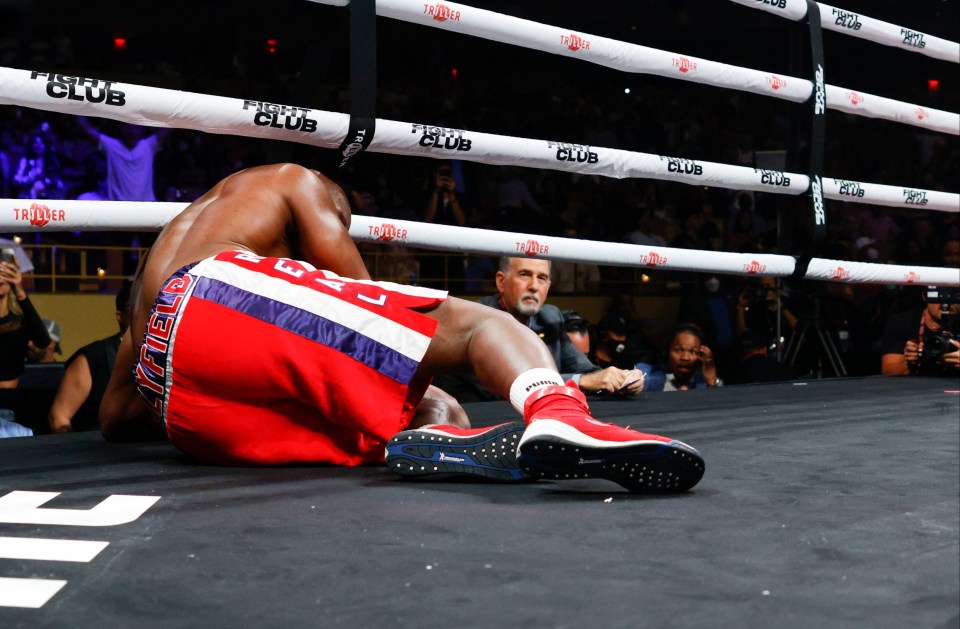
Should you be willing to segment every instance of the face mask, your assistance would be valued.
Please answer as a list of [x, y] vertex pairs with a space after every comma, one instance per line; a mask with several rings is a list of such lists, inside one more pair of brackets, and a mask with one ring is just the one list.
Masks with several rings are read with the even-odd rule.
[[715, 293], [719, 290], [720, 282], [718, 278], [712, 277], [706, 281], [704, 285], [706, 289], [709, 293]]
[[625, 349], [625, 343], [616, 340], [610, 339], [605, 339], [602, 344], [607, 353], [611, 355], [621, 354]]

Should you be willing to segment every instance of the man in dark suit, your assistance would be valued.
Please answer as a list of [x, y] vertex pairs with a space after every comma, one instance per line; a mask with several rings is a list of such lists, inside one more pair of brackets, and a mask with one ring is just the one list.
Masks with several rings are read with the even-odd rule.
[[[641, 372], [610, 367], [601, 369], [576, 348], [566, 333], [563, 316], [557, 307], [545, 303], [549, 291], [551, 267], [550, 260], [502, 257], [496, 276], [497, 294], [482, 298], [477, 302], [509, 313], [540, 336], [550, 351], [564, 380], [573, 380], [583, 392], [589, 394], [618, 393], [632, 395], [640, 392], [644, 386]], [[474, 378], [457, 376], [434, 379], [434, 384], [451, 394], [462, 402], [495, 399], [493, 395], [481, 387]]]

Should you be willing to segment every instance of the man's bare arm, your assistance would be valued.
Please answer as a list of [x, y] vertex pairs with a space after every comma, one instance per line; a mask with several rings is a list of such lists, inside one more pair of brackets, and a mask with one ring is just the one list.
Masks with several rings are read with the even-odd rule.
[[342, 276], [354, 279], [371, 279], [358, 250], [349, 233], [351, 214], [348, 200], [338, 186], [312, 171], [296, 166], [285, 167], [284, 176], [290, 178], [290, 185], [286, 187], [289, 203], [297, 231], [299, 255], [316, 267], [332, 271]]
[[129, 329], [122, 337], [115, 365], [103, 399], [100, 406], [99, 419], [101, 432], [107, 441], [140, 441], [165, 439], [165, 434], [161, 422], [145, 405], [137, 392], [132, 375], [134, 363], [134, 349]]
[[71, 420], [88, 397], [92, 387], [92, 380], [87, 359], [84, 355], [80, 354], [70, 364], [65, 371], [50, 409], [48, 421], [52, 433], [63, 433], [72, 431]]

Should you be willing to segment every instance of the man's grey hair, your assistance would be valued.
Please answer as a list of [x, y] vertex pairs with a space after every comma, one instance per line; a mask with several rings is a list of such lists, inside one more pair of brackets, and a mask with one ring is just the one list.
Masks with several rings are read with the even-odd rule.
[[[498, 270], [506, 274], [509, 274], [511, 267], [511, 261], [517, 257], [509, 256], [501, 256], [499, 260], [499, 265]], [[552, 262], [549, 260], [545, 260], [548, 264], [550, 271], [551, 279], [552, 281]]]

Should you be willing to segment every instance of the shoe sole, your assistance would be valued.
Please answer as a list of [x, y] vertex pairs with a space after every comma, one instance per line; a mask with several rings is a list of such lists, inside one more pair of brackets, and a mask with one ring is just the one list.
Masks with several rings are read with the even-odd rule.
[[649, 494], [666, 494], [686, 492], [700, 482], [705, 470], [704, 460], [695, 449], [679, 441], [664, 442], [656, 441], [611, 442], [594, 439], [561, 422], [550, 420], [539, 420], [532, 423], [520, 443], [518, 459], [521, 469], [532, 477], [553, 480], [601, 478], [615, 482], [634, 493]]
[[386, 450], [386, 463], [389, 469], [402, 476], [413, 477], [439, 475], [462, 474], [503, 481], [518, 481], [526, 478], [517, 461], [517, 447], [520, 436], [527, 426], [522, 422], [513, 422], [479, 435], [464, 437], [419, 430], [410, 430], [399, 433], [389, 441]]

